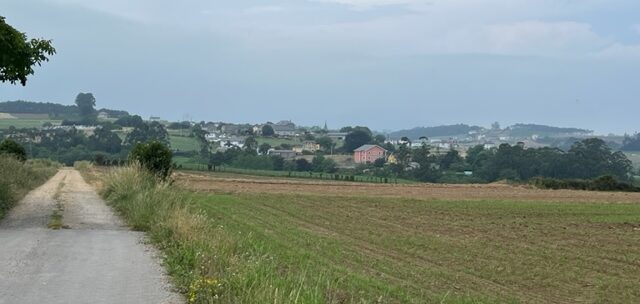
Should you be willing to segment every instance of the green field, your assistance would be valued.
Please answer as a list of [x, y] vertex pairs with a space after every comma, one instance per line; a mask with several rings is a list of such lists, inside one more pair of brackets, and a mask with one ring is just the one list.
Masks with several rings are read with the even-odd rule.
[[[485, 201], [427, 200], [391, 197], [298, 192], [300, 185], [292, 182], [291, 193], [261, 193], [237, 191], [250, 185], [238, 180], [233, 188], [199, 193], [166, 186], [157, 187], [130, 168], [122, 172], [107, 179], [105, 190], [107, 197], [135, 228], [149, 232], [153, 241], [164, 250], [166, 266], [181, 291], [194, 303], [561, 303], [577, 302], [598, 303], [639, 303], [640, 296], [640, 203], [600, 203]], [[188, 176], [182, 183], [208, 183], [202, 177]]]
[[0, 130], [9, 128], [12, 126], [19, 129], [22, 128], [37, 128], [41, 127], [44, 123], [48, 122], [54, 125], [60, 125], [61, 121], [60, 120], [38, 119], [0, 119]]
[[625, 155], [632, 161], [633, 165], [636, 170], [640, 170], [640, 152], [625, 152]]
[[285, 138], [265, 137], [257, 137], [256, 139], [259, 144], [267, 143], [273, 147], [275, 147], [284, 144], [288, 144], [292, 146], [299, 145], [303, 144], [300, 140], [296, 139]]
[[200, 151], [200, 145], [197, 139], [193, 137], [181, 136], [170, 134], [170, 145], [172, 149], [176, 149], [180, 151]]

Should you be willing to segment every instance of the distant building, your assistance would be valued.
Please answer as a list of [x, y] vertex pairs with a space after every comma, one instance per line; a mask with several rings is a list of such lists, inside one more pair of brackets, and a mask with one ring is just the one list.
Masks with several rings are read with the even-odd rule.
[[326, 134], [326, 136], [332, 139], [337, 140], [344, 140], [348, 133], [344, 132], [330, 132]]
[[271, 149], [273, 150], [269, 150], [267, 154], [270, 155], [280, 156], [284, 158], [294, 158], [297, 154], [295, 151], [291, 150], [279, 150]]
[[160, 122], [162, 119], [160, 117], [156, 116], [150, 116], [149, 121], [155, 121]]
[[225, 124], [220, 127], [222, 132], [228, 135], [236, 135], [240, 132], [241, 128], [241, 126], [240, 125], [232, 124]]
[[104, 120], [109, 118], [109, 114], [106, 112], [102, 111], [100, 112], [99, 112], [97, 117], [98, 119], [102, 119]]
[[302, 149], [307, 151], [314, 152], [320, 150], [320, 145], [318, 144], [314, 141], [304, 141], [303, 144]]
[[295, 136], [296, 134], [296, 126], [293, 122], [289, 121], [281, 121], [275, 124], [269, 124], [273, 129], [275, 134], [279, 136]]
[[244, 146], [244, 138], [236, 137], [230, 137], [226, 138], [219, 138], [211, 140], [214, 142], [218, 142], [220, 144], [220, 148], [223, 150], [234, 147], [241, 148], [245, 147]]
[[385, 149], [377, 145], [364, 145], [354, 150], [354, 163], [371, 163], [378, 159], [385, 157], [386, 153]]

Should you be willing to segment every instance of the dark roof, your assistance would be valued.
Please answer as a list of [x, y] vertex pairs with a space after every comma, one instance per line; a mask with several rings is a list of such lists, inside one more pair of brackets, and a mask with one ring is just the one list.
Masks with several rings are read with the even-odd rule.
[[367, 144], [368, 145], [364, 145], [354, 150], [354, 152], [357, 151], [366, 151], [371, 149], [375, 147], [377, 147], [381, 149], [386, 151], [385, 149], [377, 145], [373, 145]]

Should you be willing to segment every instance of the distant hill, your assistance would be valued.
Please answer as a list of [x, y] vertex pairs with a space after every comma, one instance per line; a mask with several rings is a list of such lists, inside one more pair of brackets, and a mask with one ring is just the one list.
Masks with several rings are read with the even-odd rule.
[[572, 128], [556, 127], [544, 125], [532, 124], [515, 124], [515, 125], [508, 127], [503, 131], [507, 132], [511, 137], [526, 137], [534, 135], [544, 136], [563, 135], [588, 135], [594, 132], [593, 131], [584, 129], [576, 128]]
[[[0, 102], [0, 113], [18, 114], [47, 115], [52, 119], [62, 119], [72, 117], [76, 117], [80, 114], [76, 105], [64, 105], [46, 102], [47, 103], [24, 101], [8, 101], [6, 102]], [[120, 117], [128, 115], [128, 112], [119, 110], [101, 109], [97, 112], [106, 112], [112, 117]]]
[[479, 131], [484, 128], [477, 126], [472, 126], [464, 124], [457, 124], [455, 125], [447, 125], [431, 127], [417, 127], [412, 129], [406, 130], [402, 130], [394, 132], [388, 134], [390, 138], [396, 138], [407, 137], [413, 140], [419, 139], [421, 137], [441, 137], [450, 136], [463, 135], [467, 134], [472, 131]]

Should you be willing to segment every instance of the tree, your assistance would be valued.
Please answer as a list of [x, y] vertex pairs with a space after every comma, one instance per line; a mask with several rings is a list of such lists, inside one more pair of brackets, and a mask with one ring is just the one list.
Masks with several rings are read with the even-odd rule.
[[219, 151], [218, 152], [211, 154], [209, 161], [209, 165], [213, 166], [214, 171], [216, 168], [217, 167], [222, 165], [225, 161], [225, 154]]
[[452, 149], [449, 151], [441, 158], [440, 163], [440, 168], [444, 170], [450, 169], [452, 165], [459, 163], [460, 163], [464, 160], [459, 156], [459, 152], [456, 150]]
[[102, 151], [114, 154], [120, 152], [121, 150], [122, 141], [118, 135], [106, 129], [106, 128], [99, 127], [93, 132], [95, 133], [87, 138], [89, 149], [95, 150]]
[[325, 151], [331, 151], [331, 150], [333, 146], [333, 141], [330, 137], [324, 136], [316, 139], [316, 143]]
[[258, 143], [254, 137], [252, 136], [250, 136], [245, 139], [244, 147], [246, 151], [256, 151], [258, 148]]
[[[10, 155], [17, 158], [19, 160], [23, 162], [26, 160], [27, 156], [26, 152], [23, 146], [21, 145], [17, 142], [13, 140], [9, 139], [4, 139], [0, 144], [0, 154], [3, 154]], [[10, 172], [6, 172], [4, 173], [8, 173]]]
[[129, 115], [120, 118], [115, 121], [114, 124], [124, 127], [142, 128], [145, 124], [143, 120], [140, 116], [136, 115], [130, 116]]
[[258, 150], [260, 154], [266, 155], [271, 148], [271, 145], [267, 143], [263, 143], [259, 146]]
[[273, 165], [273, 170], [280, 171], [282, 171], [283, 170], [285, 165], [285, 161], [283, 157], [278, 155], [273, 155], [271, 157]]
[[92, 117], [95, 113], [95, 108], [96, 100], [92, 93], [79, 93], [76, 98], [75, 102], [79, 110], [81, 116], [85, 118]]
[[146, 143], [140, 143], [135, 146], [130, 153], [129, 158], [129, 162], [136, 162], [143, 168], [162, 180], [166, 180], [171, 174], [171, 169], [172, 153], [168, 147], [168, 146], [158, 141], [153, 140]]
[[575, 178], [594, 178], [605, 175], [612, 175], [623, 180], [627, 180], [629, 174], [632, 170], [632, 162], [621, 152], [612, 152], [610, 147], [608, 147], [604, 141], [598, 138], [589, 138], [574, 144], [568, 152], [570, 166], [569, 171], [576, 175]]
[[624, 151], [640, 151], [640, 133], [636, 133], [633, 137], [630, 137], [626, 135], [623, 141], [623, 144], [621, 149]]
[[262, 135], [267, 137], [272, 136], [275, 134], [274, 130], [272, 126], [268, 124], [265, 124], [262, 128]]
[[47, 56], [55, 54], [56, 50], [51, 44], [51, 40], [35, 39], [28, 40], [26, 34], [20, 32], [5, 22], [5, 18], [0, 15], [0, 81], [14, 84], [19, 81], [25, 87], [27, 80], [27, 76], [34, 74], [33, 67], [49, 60]]
[[311, 164], [305, 159], [303, 158], [298, 158], [300, 159], [296, 159], [295, 164], [296, 170], [302, 172], [306, 171], [310, 171], [313, 169]]
[[128, 134], [125, 140], [125, 144], [129, 146], [133, 146], [139, 143], [142, 143], [154, 140], [158, 141], [168, 146], [169, 144], [169, 137], [168, 133], [162, 124], [158, 122], [154, 121], [150, 123], [144, 123], [140, 126], [135, 128], [132, 132]]
[[337, 169], [337, 165], [333, 159], [327, 158], [321, 155], [317, 155], [312, 159], [311, 166], [313, 170], [313, 171], [318, 172], [333, 173], [338, 170]]
[[364, 130], [355, 130], [349, 133], [345, 136], [344, 148], [346, 152], [352, 152], [356, 149], [363, 145], [368, 144], [372, 142], [372, 138], [370, 133], [368, 133]]
[[386, 136], [381, 134], [379, 134], [375, 136], [374, 139], [375, 142], [380, 145], [383, 145], [386, 140]]

